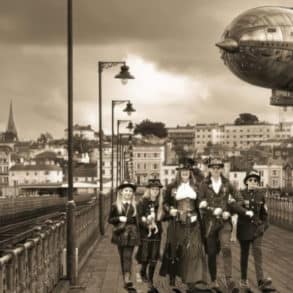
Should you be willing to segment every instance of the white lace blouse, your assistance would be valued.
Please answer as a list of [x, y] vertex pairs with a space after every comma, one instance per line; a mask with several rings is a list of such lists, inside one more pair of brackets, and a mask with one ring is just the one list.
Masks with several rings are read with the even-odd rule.
[[175, 196], [176, 200], [177, 200], [186, 199], [184, 198], [196, 199], [197, 197], [197, 195], [193, 188], [192, 188], [188, 182], [186, 183], [181, 183], [178, 188]]

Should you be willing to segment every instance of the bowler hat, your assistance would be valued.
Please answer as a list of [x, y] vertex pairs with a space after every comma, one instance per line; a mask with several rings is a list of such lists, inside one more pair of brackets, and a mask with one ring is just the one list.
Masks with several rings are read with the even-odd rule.
[[184, 169], [191, 170], [193, 169], [195, 165], [195, 161], [191, 158], [184, 157], [180, 159], [179, 160], [179, 165], [176, 169], [176, 170], [180, 170]]
[[125, 181], [122, 181], [120, 185], [118, 186], [118, 190], [120, 190], [126, 187], [129, 187], [132, 188], [135, 192], [137, 187], [135, 183], [127, 180], [123, 180]]
[[162, 188], [163, 186], [160, 181], [159, 179], [149, 179], [148, 182], [147, 187], [149, 188], [153, 187], [157, 187]]
[[224, 165], [223, 161], [219, 158], [210, 158], [208, 163], [208, 167], [210, 168], [216, 166], [220, 167], [221, 168], [225, 167], [224, 166]]
[[259, 173], [255, 170], [252, 170], [248, 172], [245, 177], [243, 181], [245, 185], [248, 179], [253, 177], [257, 179], [259, 183], [261, 178], [261, 177]]

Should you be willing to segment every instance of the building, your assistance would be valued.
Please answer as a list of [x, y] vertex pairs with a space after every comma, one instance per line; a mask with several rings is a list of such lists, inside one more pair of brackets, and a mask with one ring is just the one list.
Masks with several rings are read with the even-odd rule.
[[10, 107], [8, 121], [6, 130], [2, 135], [3, 140], [4, 138], [4, 142], [14, 142], [18, 141], [18, 134], [16, 128], [15, 122], [14, 119], [13, 111], [12, 100], [10, 103]]
[[293, 141], [291, 140], [289, 141], [284, 141], [279, 143], [281, 144], [274, 146], [272, 149], [274, 159], [275, 158], [280, 158], [285, 160], [288, 158], [292, 158], [293, 156]]
[[277, 160], [269, 159], [266, 164], [256, 164], [252, 167], [257, 171], [258, 171], [261, 176], [261, 179], [260, 186], [263, 187], [267, 188], [280, 189], [284, 187], [285, 177], [284, 171], [283, 167], [285, 164], [283, 160]]
[[[112, 152], [111, 145], [107, 144], [104, 144], [103, 151], [103, 164], [102, 168], [103, 174], [103, 179], [105, 179], [107, 181], [111, 180], [112, 177], [111, 172]], [[116, 181], [117, 167], [117, 154], [116, 147], [114, 147], [113, 157], [114, 155], [113, 168], [114, 172], [112, 173], [114, 174], [113, 179], [115, 183]], [[100, 175], [99, 153], [97, 149], [96, 150], [94, 156], [96, 157], [97, 167], [97, 175], [98, 181], [100, 177], [99, 173]]]
[[246, 175], [246, 171], [230, 171], [229, 174], [229, 179], [232, 185], [238, 190], [246, 189], [245, 188], [244, 179]]
[[141, 142], [133, 145], [133, 167], [134, 177], [138, 185], [143, 185], [147, 183], [148, 179], [155, 177], [159, 178], [161, 172], [161, 168], [165, 158], [164, 151], [164, 144], [152, 144]]
[[166, 186], [171, 183], [175, 180], [176, 174], [177, 173], [176, 168], [178, 167], [177, 163], [176, 165], [163, 165], [161, 166], [160, 175], [160, 179], [163, 185]]
[[92, 183], [96, 183], [98, 179], [97, 176], [97, 165], [95, 164], [82, 164], [80, 165], [75, 167], [73, 171], [73, 181], [76, 182]]
[[179, 126], [172, 128], [167, 128], [168, 138], [172, 143], [175, 149], [181, 149], [187, 152], [189, 152], [193, 153], [194, 149], [194, 141], [195, 137], [194, 126], [187, 125], [185, 126]]
[[63, 173], [61, 167], [55, 165], [35, 164], [28, 165], [16, 165], [12, 166], [9, 170], [9, 186], [31, 185], [42, 184], [53, 184], [62, 183], [63, 179]]
[[8, 171], [11, 166], [11, 159], [12, 149], [8, 146], [0, 146], [0, 188], [2, 188], [8, 186], [9, 182], [9, 171]]
[[275, 125], [271, 124], [261, 123], [256, 124], [246, 125], [224, 124], [224, 135], [222, 143], [226, 146], [242, 149], [246, 149], [251, 147], [257, 144], [262, 141], [274, 138]]
[[196, 152], [202, 153], [207, 145], [217, 144], [221, 144], [224, 136], [223, 130], [223, 126], [220, 125], [216, 123], [208, 124], [202, 124], [198, 123], [200, 124], [196, 124], [194, 128], [195, 134], [194, 148], [198, 151]]
[[[76, 124], [73, 127], [73, 136], [78, 136], [83, 138], [87, 140], [94, 140], [96, 139], [96, 135], [94, 130], [92, 129], [91, 125], [83, 126]], [[67, 139], [68, 133], [68, 129], [65, 129], [64, 133], [65, 135], [65, 139]]]
[[284, 178], [283, 185], [286, 191], [289, 191], [291, 194], [293, 190], [293, 162], [292, 157], [284, 164], [283, 168], [284, 174]]
[[293, 122], [285, 122], [279, 124], [261, 123], [246, 125], [225, 124], [221, 125], [217, 124], [196, 124], [194, 128], [195, 132], [195, 148], [199, 153], [203, 152], [204, 148], [209, 145], [222, 145], [226, 147], [237, 149], [247, 149], [253, 146], [261, 144], [264, 145], [272, 145], [267, 143], [272, 141], [276, 142], [287, 139], [293, 136]]

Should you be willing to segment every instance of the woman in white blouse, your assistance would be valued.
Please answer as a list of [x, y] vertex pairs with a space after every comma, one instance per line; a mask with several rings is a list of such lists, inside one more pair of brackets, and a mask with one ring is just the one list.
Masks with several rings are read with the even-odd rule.
[[203, 241], [201, 231], [201, 220], [198, 207], [198, 198], [199, 182], [196, 181], [193, 175], [194, 161], [191, 159], [185, 158], [180, 161], [175, 182], [167, 187], [164, 202], [164, 207], [169, 223], [167, 235], [167, 239], [160, 274], [163, 276], [169, 275], [170, 279], [170, 285], [175, 287], [175, 280], [176, 276], [180, 277], [183, 283], [185, 283], [190, 291], [200, 287], [205, 286], [206, 276], [206, 271]]

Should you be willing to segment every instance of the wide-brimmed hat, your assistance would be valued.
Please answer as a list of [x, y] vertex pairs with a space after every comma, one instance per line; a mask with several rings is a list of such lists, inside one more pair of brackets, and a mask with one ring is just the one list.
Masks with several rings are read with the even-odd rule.
[[136, 191], [137, 186], [134, 182], [126, 180], [124, 180], [124, 182], [123, 180], [119, 186], [118, 185], [118, 190], [120, 190], [126, 187], [130, 187], [131, 188], [135, 191]]
[[210, 168], [216, 166], [220, 167], [221, 168], [225, 167], [224, 166], [223, 160], [219, 158], [210, 158], [208, 163], [208, 167]]
[[180, 170], [184, 169], [191, 170], [193, 169], [195, 165], [195, 161], [191, 158], [187, 158], [186, 157], [179, 159], [179, 164], [177, 168], [176, 169], [176, 170]]
[[149, 179], [148, 181], [147, 188], [156, 187], [162, 188], [163, 186], [161, 183], [160, 179]]
[[261, 179], [260, 173], [255, 170], [252, 170], [248, 172], [245, 177], [243, 181], [245, 185], [248, 179], [253, 177], [257, 179], [259, 183]]

